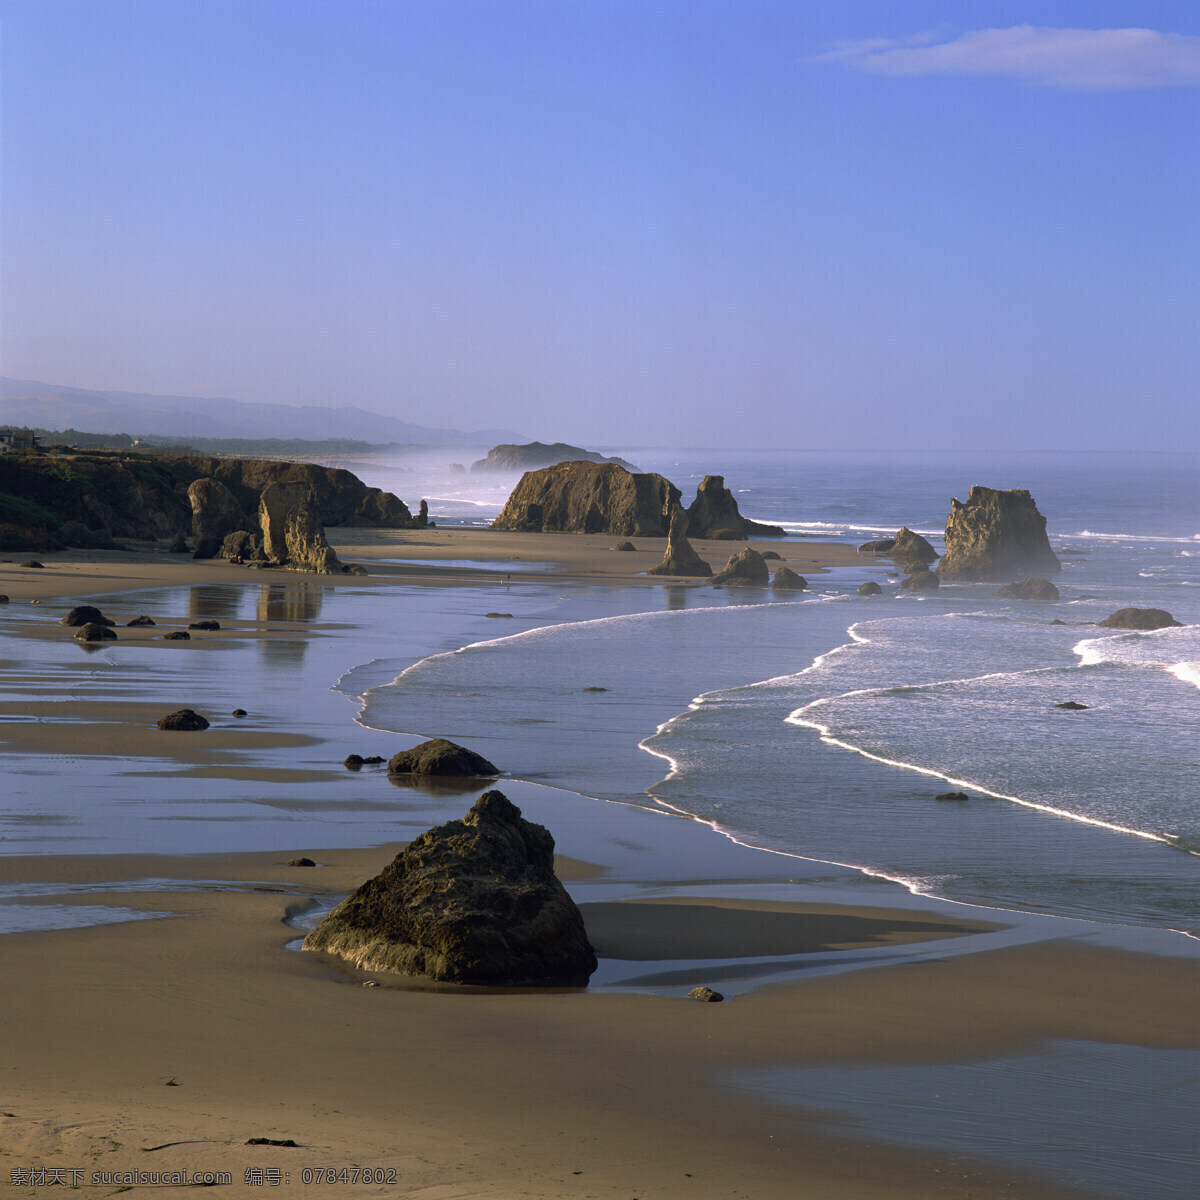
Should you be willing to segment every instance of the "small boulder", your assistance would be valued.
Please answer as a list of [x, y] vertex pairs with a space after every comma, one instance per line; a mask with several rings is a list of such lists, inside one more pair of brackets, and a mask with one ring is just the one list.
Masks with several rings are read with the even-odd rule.
[[746, 547], [730, 557], [724, 569], [712, 579], [714, 585], [752, 587], [767, 587], [770, 578], [769, 571], [761, 554], [750, 547]]
[[779, 553], [772, 550], [761, 551], [763, 559], [768, 561], [775, 560], [782, 561], [782, 557]]
[[699, 986], [689, 990], [688, 997], [694, 1000], [707, 1003], [720, 1002], [724, 999], [724, 995], [706, 986]]
[[1126, 630], [1149, 631], [1171, 627], [1180, 627], [1182, 623], [1174, 619], [1170, 613], [1164, 610], [1152, 608], [1126, 608], [1117, 611], [1098, 623], [1101, 627]]
[[806, 590], [807, 582], [805, 578], [799, 575], [785, 565], [777, 569], [771, 583], [772, 588], [776, 590], [785, 590], [797, 591]]
[[496, 619], [511, 619], [514, 614], [499, 612], [489, 612], [485, 614], [485, 618]]
[[997, 597], [1044, 603], [1057, 602], [1060, 598], [1060, 593], [1054, 584], [1044, 578], [1034, 577], [1001, 586], [993, 594]]
[[193, 630], [208, 631], [218, 631], [221, 627], [219, 622], [214, 620], [200, 620], [189, 624], [188, 628]]
[[871, 581], [862, 583], [857, 590], [859, 596], [874, 596], [882, 594], [882, 588], [878, 583]]
[[201, 731], [209, 728], [210, 724], [208, 720], [190, 708], [185, 708], [166, 715], [157, 722], [157, 726], [160, 730], [175, 731]]
[[347, 768], [355, 771], [360, 770], [364, 763], [363, 757], [357, 754], [349, 754], [343, 761], [343, 765]]
[[288, 860], [286, 865], [293, 867], [315, 867], [316, 863], [311, 859], [305, 856], [301, 856]]
[[41, 562], [36, 560], [25, 560], [17, 565], [23, 568], [43, 569], [45, 565]]
[[901, 581], [900, 586], [903, 590], [914, 591], [929, 591], [936, 590], [940, 584], [939, 578], [936, 573], [928, 571], [918, 571], [909, 575]]
[[636, 551], [636, 546], [631, 541], [624, 541], [614, 545], [610, 549], [614, 551], [625, 552], [629, 552]]
[[241, 708], [238, 708], [233, 711], [231, 715], [236, 718], [244, 718], [248, 716], [247, 711]]
[[10, 597], [6, 594], [0, 594], [0, 604], [6, 604], [10, 602]]
[[59, 623], [71, 627], [80, 627], [90, 624], [97, 624], [111, 627], [115, 622], [105, 617], [98, 608], [88, 605], [74, 607]]
[[1090, 707], [1080, 702], [1072, 701], [1058, 703], [1054, 706], [1059, 709], [1074, 711], [1079, 711], [1086, 710]]
[[888, 553], [896, 564], [913, 563], [921, 563], [925, 564], [935, 561], [939, 555], [924, 537], [903, 526], [898, 532]]
[[163, 640], [180, 641], [190, 640], [190, 634], [186, 631], [173, 631], [163, 635]]
[[491, 986], [583, 987], [598, 964], [580, 913], [553, 871], [553, 836], [543, 827], [527, 821], [501, 791], [484, 792], [464, 818], [434, 828], [419, 836], [381, 872], [337, 906], [305, 939], [302, 948], [335, 954], [364, 969], [430, 977], [438, 981]]
[[367, 765], [377, 765], [385, 762], [386, 760], [383, 756], [375, 755], [363, 757], [363, 763]]
[[95, 622], [89, 622], [80, 627], [74, 635], [75, 639], [84, 642], [89, 642], [109, 640], [117, 640], [117, 636], [108, 624], [102, 624]]
[[868, 552], [878, 554], [887, 554], [892, 550], [895, 544], [895, 538], [888, 538], [869, 541], [860, 545], [857, 549], [861, 552]]
[[153, 626], [156, 624], [152, 618], [146, 615], [141, 615], [132, 619], [126, 623], [127, 627], [140, 627]]
[[493, 777], [501, 774], [500, 770], [483, 757], [448, 740], [439, 738], [426, 741], [411, 749], [395, 754], [388, 762], [387, 770], [389, 775], [405, 774], [462, 777]]
[[936, 795], [935, 800], [942, 802], [966, 802], [970, 799], [967, 794], [961, 791], [955, 791]]

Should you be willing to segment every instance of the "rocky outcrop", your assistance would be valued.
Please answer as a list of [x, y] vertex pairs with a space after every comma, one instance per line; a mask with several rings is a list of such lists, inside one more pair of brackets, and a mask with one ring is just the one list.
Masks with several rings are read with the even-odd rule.
[[648, 570], [647, 574], [663, 576], [677, 576], [708, 577], [712, 575], [711, 566], [697, 554], [687, 538], [689, 519], [687, 512], [678, 503], [672, 510], [667, 547], [662, 562]]
[[90, 642], [112, 640], [117, 640], [117, 636], [110, 626], [111, 622], [103, 624], [94, 622], [89, 622], [79, 627], [74, 635], [75, 639], [82, 642]]
[[622, 537], [666, 537], [672, 510], [680, 501], [679, 489], [658, 474], [634, 474], [617, 465], [571, 462], [525, 473], [491, 528], [503, 530], [610, 534]]
[[1172, 627], [1180, 627], [1182, 623], [1174, 619], [1172, 615], [1165, 610], [1150, 608], [1126, 608], [1117, 611], [1099, 622], [1099, 626], [1106, 628], [1142, 631], [1148, 631]]
[[891, 551], [896, 543], [894, 538], [878, 539], [861, 544], [857, 549], [861, 552], [868, 552], [878, 554], [882, 553], [885, 554]]
[[925, 538], [905, 527], [900, 528], [887, 553], [896, 564], [931, 563], [937, 559], [938, 555], [932, 546]]
[[246, 529], [246, 517], [233, 493], [219, 481], [211, 478], [200, 478], [190, 483], [187, 492], [192, 511], [193, 558], [210, 559], [218, 555], [227, 536]]
[[926, 569], [913, 572], [900, 582], [901, 590], [914, 591], [928, 591], [937, 590], [940, 585], [939, 575]]
[[696, 538], [744, 540], [748, 537], [784, 537], [787, 533], [781, 527], [759, 524], [741, 516], [737, 503], [731, 491], [725, 487], [723, 476], [709, 475], [698, 485], [696, 498], [687, 510], [691, 535]]
[[412, 842], [385, 869], [341, 903], [303, 941], [304, 950], [332, 953], [368, 970], [403, 973], [448, 982], [494, 986], [585, 986], [597, 963], [579, 911], [553, 872], [553, 838], [545, 828], [527, 821], [502, 792], [484, 792], [464, 818], [431, 829]]
[[501, 472], [525, 472], [567, 462], [584, 461], [596, 463], [613, 463], [634, 474], [639, 468], [618, 457], [608, 457], [573, 445], [562, 443], [546, 444], [536, 441], [526, 444], [501, 444], [492, 448], [485, 458], [471, 463], [470, 473]]
[[311, 489], [305, 483], [272, 483], [263, 490], [260, 501], [258, 517], [262, 535], [262, 549], [267, 558], [292, 569], [323, 574], [343, 573], [343, 568], [334, 551], [327, 544]]
[[1051, 549], [1046, 533], [1046, 519], [1040, 514], [1030, 493], [1022, 489], [999, 490], [973, 485], [966, 503], [953, 499], [945, 537], [946, 548], [938, 569], [943, 580], [1003, 582], [1024, 576], [1058, 574], [1062, 566]]
[[80, 521], [70, 519], [57, 529], [54, 536], [61, 545], [68, 548], [91, 549], [112, 549], [117, 548], [108, 529], [91, 529]]
[[874, 596], [882, 594], [882, 588], [878, 583], [871, 581], [860, 584], [857, 590], [858, 595], [863, 596]]
[[806, 579], [785, 566], [777, 569], [770, 584], [774, 590], [795, 591], [805, 590], [807, 586]]
[[242, 530], [228, 534], [223, 541], [220, 550], [220, 557], [236, 563], [246, 563], [266, 560], [266, 556], [262, 549], [260, 537], [254, 533]]
[[1034, 577], [1005, 585], [994, 592], [995, 597], [1046, 603], [1057, 602], [1060, 598], [1060, 593], [1054, 584], [1040, 577]]
[[492, 763], [476, 753], [448, 740], [439, 738], [426, 741], [411, 749], [396, 754], [388, 761], [387, 770], [389, 775], [412, 775], [455, 777], [494, 777], [502, 773]]
[[748, 546], [730, 557], [724, 569], [712, 579], [713, 585], [756, 587], [767, 587], [770, 578], [769, 571], [765, 561], [759, 553]]

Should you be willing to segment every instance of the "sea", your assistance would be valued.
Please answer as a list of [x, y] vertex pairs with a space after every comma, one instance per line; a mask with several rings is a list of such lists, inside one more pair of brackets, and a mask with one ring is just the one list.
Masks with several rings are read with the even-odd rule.
[[[739, 842], [891, 879], [912, 891], [976, 905], [1200, 933], [1200, 458], [1192, 454], [1046, 454], [681, 451], [620, 447], [613, 452], [676, 483], [687, 503], [704, 474], [722, 474], [746, 517], [784, 527], [788, 538], [755, 543], [790, 558], [814, 540], [858, 545], [908, 526], [941, 550], [949, 504], [976, 484], [1031, 491], [1062, 566], [1055, 605], [1001, 599], [994, 584], [946, 584], [934, 593], [901, 593], [888, 561], [867, 553], [852, 567], [809, 576], [807, 591], [792, 596], [687, 583], [635, 590], [565, 589], [513, 618], [516, 626], [391, 669], [377, 660], [339, 684], [362, 700], [361, 723], [382, 730], [439, 732], [491, 750], [512, 775], [589, 795], [675, 810], [700, 818]], [[369, 482], [415, 499], [420, 490], [438, 524], [487, 525], [516, 479], [439, 471], [434, 462], [348, 464]], [[1181, 625], [1152, 632], [1114, 632], [1096, 622], [1125, 607], [1165, 608]], [[859, 597], [857, 586], [870, 579], [883, 585], [882, 597]], [[966, 802], [936, 799], [952, 791], [966, 794]]]

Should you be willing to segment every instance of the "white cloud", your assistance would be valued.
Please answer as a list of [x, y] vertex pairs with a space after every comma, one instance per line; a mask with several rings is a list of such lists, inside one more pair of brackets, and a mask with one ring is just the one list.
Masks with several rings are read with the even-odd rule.
[[950, 41], [938, 41], [935, 35], [923, 34], [903, 39], [876, 39], [842, 43], [811, 61], [840, 63], [857, 69], [886, 76], [959, 75], [1005, 77], [1034, 85], [1086, 90], [1133, 89], [1200, 85], [1200, 37], [1145, 29], [1062, 29], [1019, 26], [1010, 28], [969, 31]]

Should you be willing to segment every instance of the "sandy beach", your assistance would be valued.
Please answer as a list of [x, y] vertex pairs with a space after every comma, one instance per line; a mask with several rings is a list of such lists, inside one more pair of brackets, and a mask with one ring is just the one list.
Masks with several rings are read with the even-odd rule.
[[[704, 877], [661, 897], [663, 844], [685, 857], [702, 841], [736, 882], [753, 852], [731, 845], [699, 823], [606, 804], [606, 831], [592, 841], [564, 831], [557, 869], [569, 886], [579, 885], [589, 933], [603, 959], [642, 962], [855, 956], [862, 966], [747, 987], [726, 1003], [703, 1005], [660, 989], [488, 992], [371, 975], [287, 947], [301, 935], [292, 918], [340, 898], [389, 862], [399, 845], [292, 846], [240, 854], [233, 831], [222, 853], [183, 855], [29, 853], [0, 859], [4, 885], [43, 885], [37, 903], [115, 907], [164, 917], [5, 935], [0, 1190], [31, 1196], [60, 1181], [96, 1198], [150, 1185], [126, 1172], [168, 1172], [172, 1186], [191, 1192], [209, 1172], [225, 1190], [257, 1194], [269, 1187], [448, 1200], [452, 1197], [719, 1197], [890, 1200], [1084, 1197], [1095, 1193], [1047, 1183], [1034, 1168], [1012, 1170], [857, 1136], [813, 1095], [796, 1108], [735, 1082], [754, 1070], [851, 1064], [936, 1065], [1033, 1050], [1055, 1038], [1166, 1050], [1199, 1050], [1200, 959], [1133, 953], [1059, 934], [1002, 946], [989, 940], [1010, 925], [1005, 914], [951, 905], [836, 905], [710, 894]], [[63, 611], [84, 598], [203, 584], [247, 589], [287, 575], [139, 550], [41, 555], [43, 570], [0, 563], [8, 693], [0, 752], [157, 759], [160, 770], [288, 788], [339, 769], [338, 735], [256, 713], [246, 728], [223, 718], [198, 741], [152, 729], [159, 708], [135, 694], [104, 696], [87, 682], [87, 650], [79, 649], [79, 685], [48, 696], [39, 686], [38, 647], [70, 632], [29, 618], [29, 605]], [[302, 577], [307, 588], [495, 587], [537, 580], [645, 588], [705, 586], [646, 578], [664, 545], [648, 539], [632, 552], [611, 551], [614, 538], [438, 529], [397, 533], [333, 528], [328, 536], [343, 561], [367, 565], [367, 577]], [[161, 671], [186, 682], [190, 655], [223, 641], [338, 637], [337, 629], [245, 619], [181, 645], [161, 642], [164, 626], [119, 631], [161, 657]], [[795, 540], [767, 544], [801, 575], [856, 564], [869, 579], [888, 569], [846, 547]], [[228, 759], [232, 750], [321, 748], [329, 748], [288, 770], [255, 771]], [[619, 845], [644, 847], [645, 870], [604, 897]], [[696, 543], [718, 568], [732, 551], [729, 543]], [[472, 796], [446, 799], [446, 816], [461, 815]], [[315, 859], [318, 869], [286, 866], [298, 854]]]

